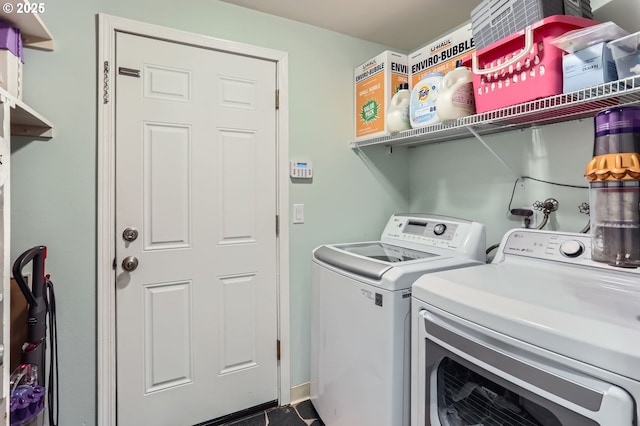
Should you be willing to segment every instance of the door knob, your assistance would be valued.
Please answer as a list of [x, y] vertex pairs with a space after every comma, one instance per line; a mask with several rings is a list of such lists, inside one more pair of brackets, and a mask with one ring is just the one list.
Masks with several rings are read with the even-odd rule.
[[131, 272], [137, 269], [139, 263], [137, 258], [133, 256], [128, 256], [124, 258], [122, 262], [122, 269], [128, 272]]
[[136, 240], [139, 234], [137, 229], [130, 227], [128, 227], [123, 231], [122, 236], [125, 241], [132, 242]]

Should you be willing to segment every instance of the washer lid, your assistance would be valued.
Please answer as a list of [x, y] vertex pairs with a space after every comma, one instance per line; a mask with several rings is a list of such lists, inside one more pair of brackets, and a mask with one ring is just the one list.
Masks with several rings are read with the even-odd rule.
[[380, 242], [365, 242], [361, 243], [357, 243], [336, 245], [333, 247], [346, 252], [389, 263], [396, 263], [428, 258], [436, 256], [436, 254], [428, 252], [410, 249]]
[[412, 261], [430, 258], [436, 256], [436, 254], [409, 249], [378, 242], [364, 242], [329, 246], [322, 246], [314, 251], [314, 258], [345, 271], [376, 280], [380, 280], [384, 274], [394, 266]]
[[558, 265], [551, 262], [529, 261], [481, 265], [474, 268], [439, 272], [419, 278], [413, 286], [413, 297], [460, 317], [517, 339], [630, 378], [640, 380], [640, 287], [637, 274], [574, 266]]
[[376, 280], [380, 280], [382, 277], [392, 266], [384, 262], [371, 260], [358, 256], [351, 255], [345, 252], [337, 250], [330, 246], [319, 246], [313, 253], [314, 258], [319, 260], [327, 264], [355, 274], [361, 276]]

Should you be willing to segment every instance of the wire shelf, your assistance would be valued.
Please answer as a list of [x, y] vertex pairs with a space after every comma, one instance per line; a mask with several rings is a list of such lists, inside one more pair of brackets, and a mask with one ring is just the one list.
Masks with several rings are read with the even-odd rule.
[[479, 135], [485, 135], [542, 125], [593, 117], [599, 112], [610, 107], [640, 104], [640, 75], [568, 93], [558, 95], [483, 113], [405, 131], [392, 135], [377, 137], [351, 142], [350, 147], [354, 149], [375, 145], [396, 146], [414, 146], [472, 137], [471, 128]]

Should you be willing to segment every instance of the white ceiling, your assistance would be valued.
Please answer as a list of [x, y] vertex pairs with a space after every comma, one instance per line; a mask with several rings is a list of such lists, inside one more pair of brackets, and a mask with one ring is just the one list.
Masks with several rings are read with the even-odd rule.
[[410, 52], [469, 21], [471, 10], [483, 0], [300, 0], [221, 0], [229, 3], [341, 33], [365, 40], [382, 44], [401, 51]]

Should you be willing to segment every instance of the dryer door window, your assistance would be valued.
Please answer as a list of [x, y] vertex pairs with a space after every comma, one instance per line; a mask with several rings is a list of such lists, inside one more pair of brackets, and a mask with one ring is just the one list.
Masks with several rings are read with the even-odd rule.
[[418, 370], [418, 375], [424, 374], [426, 391], [426, 416], [432, 426], [617, 426], [634, 424], [634, 400], [624, 389], [597, 379], [549, 359], [543, 358], [527, 351], [524, 346], [506, 336], [494, 334], [501, 339], [495, 339], [484, 333], [493, 333], [470, 323], [463, 324], [456, 318], [442, 311], [437, 313], [424, 310], [419, 313], [422, 320], [424, 344], [418, 356], [424, 356], [423, 372]]
[[598, 422], [545, 399], [486, 371], [461, 359], [455, 360], [454, 356], [442, 358], [437, 369], [437, 395], [438, 417], [442, 426], [502, 426], [506, 425], [515, 426], [602, 426]]
[[[523, 396], [519, 389], [512, 390], [507, 387], [501, 385], [449, 358], [444, 358], [440, 364], [438, 371], [438, 413], [442, 425], [481, 425], [485, 426], [500, 425], [527, 426], [557, 426], [564, 425], [557, 416], [547, 409]], [[580, 419], [582, 425], [598, 425], [587, 419]]]

